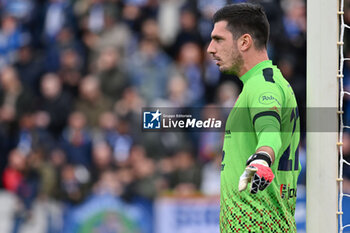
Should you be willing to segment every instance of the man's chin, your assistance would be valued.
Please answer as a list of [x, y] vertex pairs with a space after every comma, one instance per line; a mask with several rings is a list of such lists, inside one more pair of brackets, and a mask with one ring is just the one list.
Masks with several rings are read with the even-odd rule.
[[219, 68], [220, 72], [225, 73], [229, 72], [228, 71], [227, 68], [223, 67], [224, 66], [219, 66]]
[[220, 72], [224, 74], [238, 76], [238, 73], [236, 69], [229, 69], [226, 67], [220, 66], [219, 69]]
[[224, 74], [232, 74], [232, 71], [224, 67], [219, 67], [220, 72]]

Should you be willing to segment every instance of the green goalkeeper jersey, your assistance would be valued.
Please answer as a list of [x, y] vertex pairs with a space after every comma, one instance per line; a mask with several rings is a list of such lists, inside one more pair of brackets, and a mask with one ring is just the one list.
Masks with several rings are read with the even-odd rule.
[[[292, 89], [279, 70], [271, 61], [267, 60], [258, 64], [242, 76], [243, 89], [227, 119], [225, 130], [221, 171], [220, 229], [222, 233], [237, 232], [248, 233], [246, 232], [267, 233], [296, 232], [296, 226], [294, 216], [295, 210], [297, 181], [301, 168], [298, 157], [298, 148], [300, 133], [297, 103]], [[269, 146], [274, 150], [275, 160], [271, 168], [275, 176], [274, 180], [266, 189], [255, 194], [250, 194], [249, 190], [238, 192], [239, 179], [246, 167], [246, 161], [260, 146]]]

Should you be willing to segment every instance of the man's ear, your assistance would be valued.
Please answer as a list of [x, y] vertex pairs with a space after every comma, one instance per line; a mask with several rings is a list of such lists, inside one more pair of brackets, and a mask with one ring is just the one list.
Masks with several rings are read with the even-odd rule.
[[238, 40], [238, 47], [240, 51], [244, 52], [248, 50], [252, 45], [253, 44], [253, 40], [250, 34], [243, 34]]

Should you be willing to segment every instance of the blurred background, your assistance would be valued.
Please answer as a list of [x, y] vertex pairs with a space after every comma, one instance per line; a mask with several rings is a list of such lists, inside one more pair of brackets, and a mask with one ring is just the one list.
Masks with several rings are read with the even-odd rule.
[[[149, 106], [182, 108], [191, 107], [232, 107], [242, 87], [241, 82], [230, 76], [220, 74], [216, 65], [206, 53], [213, 25], [211, 19], [214, 12], [226, 4], [247, 1], [241, 0], [52, 0], [0, 0], [0, 216], [0, 233], [55, 233], [64, 232], [125, 233], [218, 232], [221, 156], [223, 136], [221, 132], [141, 132], [141, 109]], [[306, 49], [306, 5], [304, 0], [261, 0], [247, 2], [259, 2], [265, 9], [271, 25], [271, 33], [268, 48], [269, 57], [280, 69], [295, 91], [300, 109], [302, 132], [300, 151], [300, 160], [304, 168], [299, 180], [296, 216], [299, 232], [305, 232], [305, 147]], [[349, 159], [350, 151], [349, 134], [345, 134], [344, 144], [345, 154]], [[345, 85], [349, 87], [350, 67], [348, 62], [345, 68]], [[346, 178], [344, 187], [349, 191], [350, 183]], [[345, 174], [350, 178], [350, 169], [345, 166]], [[346, 21], [350, 23], [350, 11], [346, 12]], [[350, 48], [346, 45], [346, 50], [350, 57]], [[346, 102], [345, 107], [350, 111], [350, 105]], [[350, 123], [350, 114], [346, 118], [346, 122]]]

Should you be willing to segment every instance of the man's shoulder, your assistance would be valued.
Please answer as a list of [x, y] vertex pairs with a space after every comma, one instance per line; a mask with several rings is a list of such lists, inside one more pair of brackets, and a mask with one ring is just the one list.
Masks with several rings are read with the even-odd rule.
[[245, 92], [251, 92], [255, 93], [265, 91], [263, 90], [267, 90], [271, 91], [275, 89], [277, 90], [278, 88], [278, 83], [273, 79], [266, 79], [261, 72], [257, 72], [254, 76], [247, 81], [244, 86], [243, 89]]
[[271, 90], [276, 89], [276, 90], [281, 88], [288, 87], [288, 82], [284, 77], [281, 72], [277, 67], [272, 65], [271, 67], [266, 67], [255, 72], [253, 76], [244, 84], [244, 89], [255, 92], [263, 89], [267, 89]]

